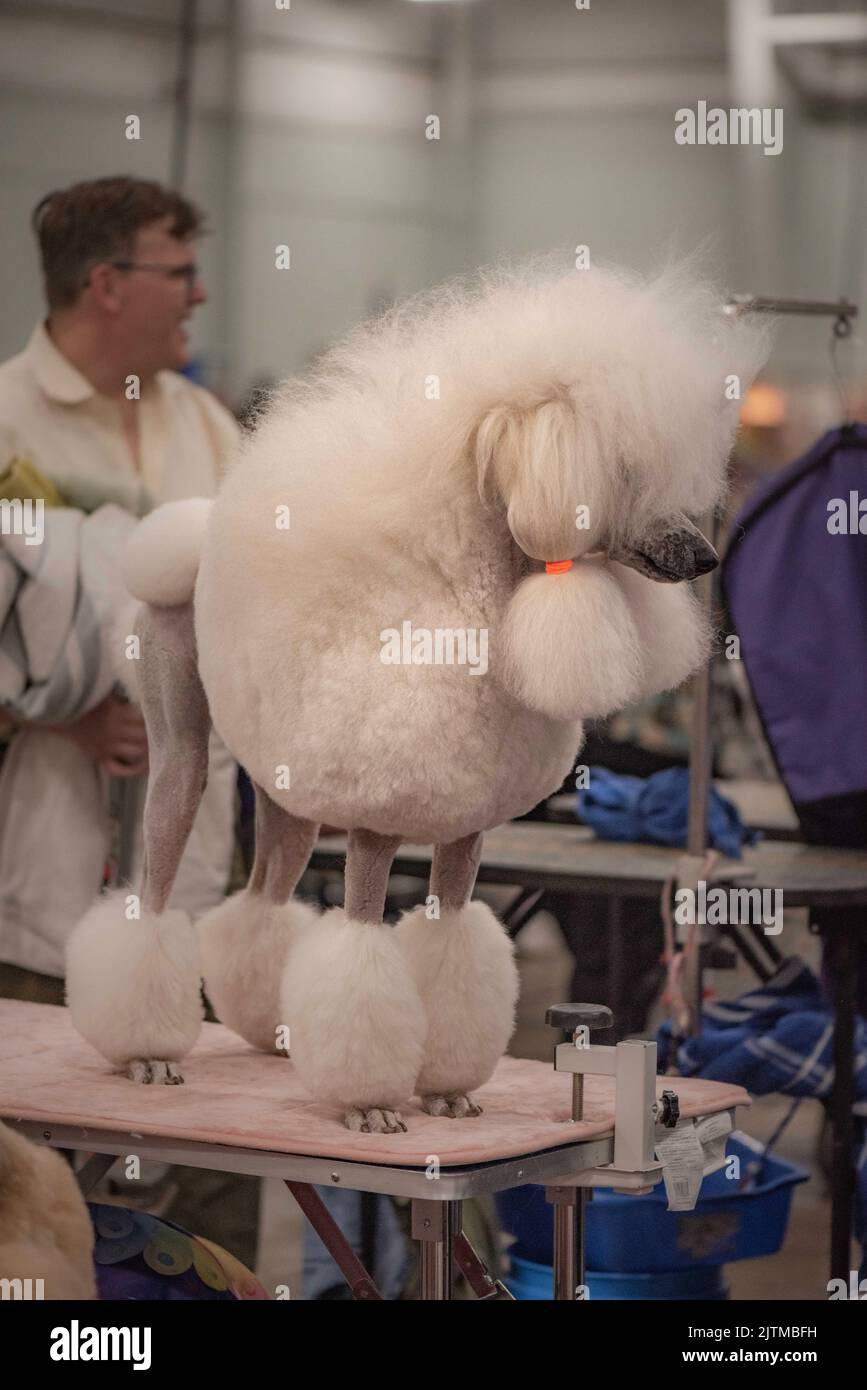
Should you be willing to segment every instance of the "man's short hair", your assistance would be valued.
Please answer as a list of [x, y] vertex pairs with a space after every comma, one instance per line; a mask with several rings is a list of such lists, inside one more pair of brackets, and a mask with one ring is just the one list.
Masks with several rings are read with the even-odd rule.
[[50, 193], [39, 202], [32, 215], [32, 225], [39, 242], [46, 297], [50, 310], [68, 306], [77, 301], [92, 266], [107, 261], [131, 258], [137, 232], [146, 226], [169, 218], [168, 232], [182, 240], [201, 234], [204, 222], [203, 212], [178, 192], [164, 188], [160, 183], [118, 175], [80, 183], [64, 190]]

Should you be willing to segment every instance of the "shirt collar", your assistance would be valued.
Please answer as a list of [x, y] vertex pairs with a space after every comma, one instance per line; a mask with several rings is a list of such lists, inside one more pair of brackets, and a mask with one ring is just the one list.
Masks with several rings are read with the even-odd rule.
[[[49, 398], [63, 404], [80, 404], [97, 396], [96, 389], [59, 349], [51, 338], [45, 323], [41, 321], [34, 330], [24, 352], [24, 356], [34, 373], [41, 389]], [[185, 378], [179, 373], [169, 370], [159, 370], [151, 382], [142, 387], [142, 397], [148, 399], [157, 393], [174, 394], [184, 386]]]
[[49, 398], [64, 404], [79, 404], [93, 397], [96, 393], [95, 389], [85, 377], [60, 351], [52, 340], [44, 323], [40, 323], [33, 332], [24, 354], [30, 365], [42, 390]]

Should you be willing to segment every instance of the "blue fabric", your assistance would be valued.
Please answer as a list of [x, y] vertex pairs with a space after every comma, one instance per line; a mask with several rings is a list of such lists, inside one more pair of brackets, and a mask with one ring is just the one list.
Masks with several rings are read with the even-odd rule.
[[[790, 957], [769, 982], [733, 1000], [715, 1002], [703, 1008], [701, 1033], [682, 1042], [673, 1057], [672, 1024], [664, 1022], [657, 1035], [661, 1073], [674, 1061], [680, 1074], [739, 1084], [756, 1096], [778, 1092], [793, 1096], [825, 1098], [830, 1095], [834, 1077], [833, 1054], [833, 1016], [824, 999], [819, 980], [799, 957]], [[867, 1020], [857, 1017], [855, 1035], [854, 1092], [856, 1192], [854, 1214], [855, 1233], [865, 1251], [860, 1277], [867, 1277]]]
[[[643, 841], [670, 846], [686, 846], [689, 796], [689, 774], [687, 768], [675, 767], [662, 770], [645, 779], [613, 773], [604, 767], [594, 767], [590, 770], [588, 787], [577, 792], [577, 808], [580, 819], [593, 828], [599, 838], [633, 842]], [[743, 844], [753, 845], [761, 838], [760, 833], [745, 826], [735, 805], [712, 787], [710, 793], [708, 824], [708, 838], [711, 845], [730, 857], [740, 858]]]
[[[862, 424], [828, 432], [802, 459], [768, 479], [750, 498], [735, 522], [722, 570], [725, 597], [737, 631], [752, 692], [782, 779], [795, 805], [867, 791], [867, 729], [863, 693], [867, 685], [867, 516], [856, 509], [867, 488], [867, 426]], [[846, 516], [842, 525], [832, 513], [834, 501], [839, 502]]]

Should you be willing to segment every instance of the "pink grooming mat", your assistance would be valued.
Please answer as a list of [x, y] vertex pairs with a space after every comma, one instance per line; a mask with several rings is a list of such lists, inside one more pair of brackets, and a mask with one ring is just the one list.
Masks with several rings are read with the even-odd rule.
[[[345, 1130], [339, 1109], [310, 1100], [288, 1059], [259, 1053], [222, 1025], [205, 1024], [194, 1050], [181, 1064], [186, 1084], [179, 1086], [145, 1086], [128, 1081], [76, 1034], [65, 1008], [0, 999], [0, 1115], [5, 1118], [80, 1126], [127, 1134], [145, 1134], [202, 1143], [384, 1164], [424, 1167], [432, 1154], [437, 1156], [442, 1167], [470, 1165], [520, 1156], [611, 1133], [613, 1123], [614, 1078], [590, 1076], [585, 1081], [583, 1122], [571, 1122], [571, 1078], [543, 1062], [503, 1057], [491, 1082], [473, 1094], [485, 1111], [480, 1117], [454, 1120], [426, 1116], [416, 1100], [401, 1108], [409, 1132], [393, 1135], [369, 1135]], [[751, 1102], [742, 1087], [694, 1078], [658, 1077], [656, 1090], [677, 1089], [682, 1116], [708, 1114]]]

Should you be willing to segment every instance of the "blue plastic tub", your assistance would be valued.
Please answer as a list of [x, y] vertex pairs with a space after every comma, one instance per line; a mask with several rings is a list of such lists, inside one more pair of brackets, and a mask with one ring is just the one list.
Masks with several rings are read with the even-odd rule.
[[[638, 1274], [587, 1272], [587, 1287], [590, 1300], [651, 1301], [669, 1300], [678, 1301], [720, 1301], [729, 1298], [721, 1265], [706, 1269]], [[553, 1268], [511, 1255], [512, 1270], [504, 1281], [517, 1300], [549, 1301], [553, 1299]]]
[[[696, 1208], [690, 1212], [668, 1212], [663, 1182], [645, 1196], [621, 1195], [604, 1188], [595, 1189], [587, 1209], [586, 1264], [593, 1271], [621, 1274], [694, 1270], [776, 1253], [784, 1239], [794, 1185], [809, 1178], [807, 1170], [772, 1155], [766, 1159], [759, 1183], [749, 1190], [739, 1190], [738, 1182], [721, 1169], [704, 1179]], [[502, 1229], [516, 1238], [509, 1254], [545, 1267], [553, 1263], [553, 1214], [542, 1187], [533, 1185], [510, 1190], [496, 1195]], [[740, 1132], [730, 1135], [726, 1155], [739, 1157], [742, 1174], [761, 1151], [761, 1146]]]

